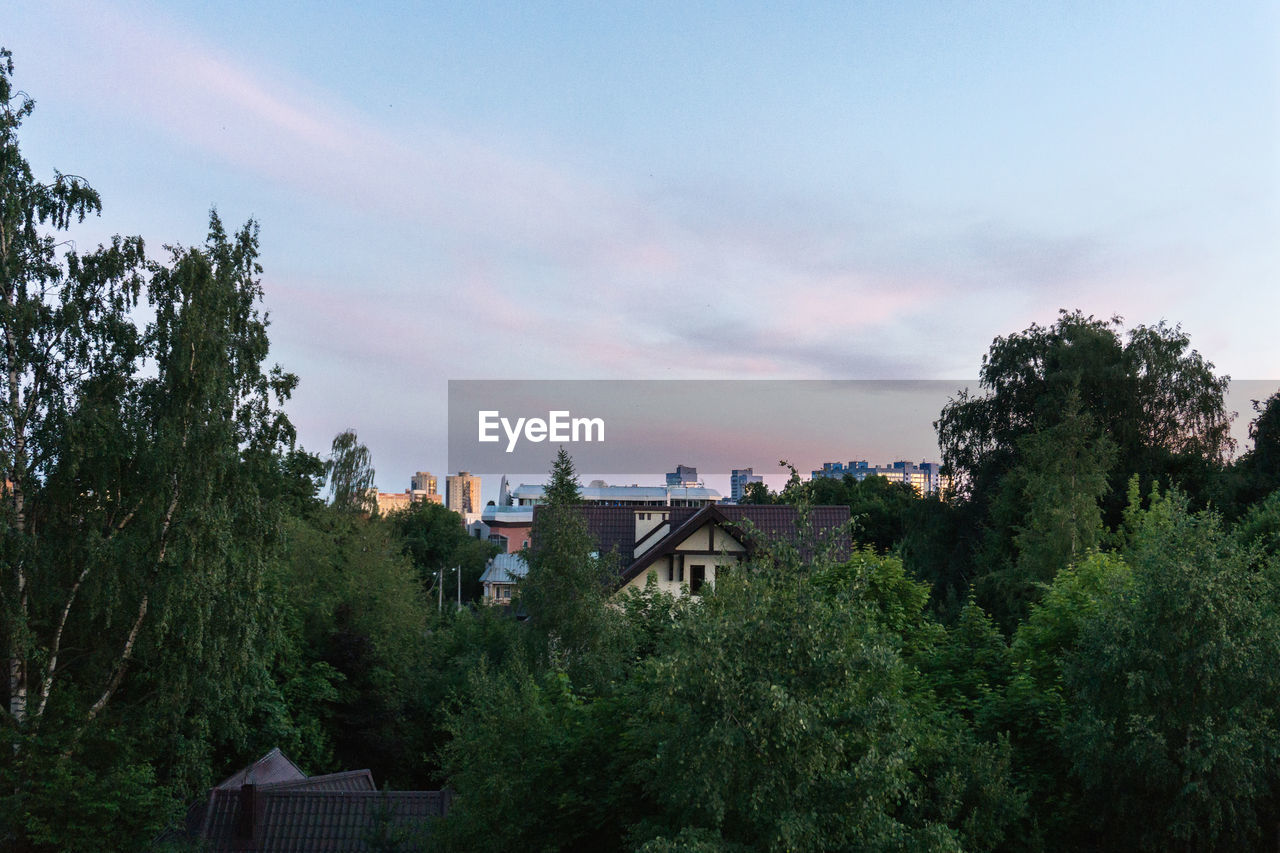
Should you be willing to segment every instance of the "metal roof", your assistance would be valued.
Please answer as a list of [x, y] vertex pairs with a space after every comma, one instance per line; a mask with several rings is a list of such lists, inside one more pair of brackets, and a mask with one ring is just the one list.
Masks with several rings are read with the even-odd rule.
[[512, 583], [524, 577], [528, 571], [528, 565], [522, 556], [518, 553], [501, 553], [491, 559], [480, 579], [481, 582]]
[[[580, 487], [579, 492], [584, 501], [664, 499], [668, 498], [718, 500], [722, 497], [717, 490], [705, 487], [618, 485], [610, 485], [602, 487], [591, 486]], [[521, 484], [511, 492], [516, 499], [535, 499], [543, 496], [545, 487], [539, 484]]]
[[269, 784], [307, 779], [307, 776], [278, 748], [274, 748], [264, 756], [252, 764], [245, 767], [223, 780], [216, 788], [238, 790], [243, 784]]

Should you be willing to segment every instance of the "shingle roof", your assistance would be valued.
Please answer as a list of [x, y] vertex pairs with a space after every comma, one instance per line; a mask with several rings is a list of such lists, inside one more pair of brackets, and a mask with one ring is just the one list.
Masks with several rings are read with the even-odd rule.
[[[238, 823], [241, 819], [243, 785], [228, 789], [224, 782], [210, 792], [199, 834], [211, 844], [214, 850], [232, 849]], [[292, 794], [310, 792], [324, 793], [370, 791], [376, 790], [370, 771], [366, 769], [297, 779], [262, 785], [254, 785], [254, 793], [260, 797], [270, 794]]]
[[261, 822], [261, 835], [255, 840], [258, 853], [325, 853], [370, 850], [369, 842], [379, 835], [424, 833], [432, 819], [443, 816], [447, 811], [450, 797], [447, 792], [398, 792], [357, 791], [335, 792], [294, 791], [266, 793]]
[[627, 566], [633, 559], [635, 540], [636, 508], [628, 506], [588, 506], [579, 507], [587, 521], [588, 527], [596, 542], [599, 553], [604, 555], [616, 550], [620, 566]]
[[852, 541], [849, 528], [851, 514], [849, 506], [814, 506], [809, 509], [809, 530], [797, 531], [798, 507], [786, 505], [723, 505], [717, 507], [732, 527], [743, 530], [752, 529], [759, 536], [807, 545], [806, 539], [829, 541], [834, 547], [833, 558], [846, 560], [852, 552]]
[[[575, 507], [587, 523], [588, 529], [601, 555], [605, 555], [616, 549], [620, 566], [625, 567], [633, 560], [635, 541], [635, 521], [636, 507], [583, 504]], [[542, 506], [534, 506], [534, 517], [536, 526], [538, 516], [547, 510]]]

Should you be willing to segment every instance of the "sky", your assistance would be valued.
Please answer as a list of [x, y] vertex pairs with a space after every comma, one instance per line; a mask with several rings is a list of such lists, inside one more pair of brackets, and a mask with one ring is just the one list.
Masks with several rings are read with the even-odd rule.
[[[57, 170], [86, 176], [104, 198], [103, 214], [73, 232], [77, 245], [91, 246], [117, 233], [143, 235], [158, 259], [165, 244], [199, 244], [212, 206], [229, 225], [259, 221], [273, 359], [302, 379], [287, 408], [307, 449], [324, 453], [336, 432], [353, 427], [371, 450], [383, 490], [403, 490], [416, 469], [443, 473], [447, 450], [446, 383], [456, 379], [969, 379], [995, 336], [1053, 322], [1060, 307], [1139, 324], [1179, 323], [1218, 370], [1240, 379], [1280, 378], [1280, 4], [1141, 2], [536, 3], [74, 2], [9, 0], [0, 39], [14, 54], [16, 85], [38, 101], [21, 142], [38, 176]], [[894, 449], [859, 447], [854, 436], [832, 459]]]

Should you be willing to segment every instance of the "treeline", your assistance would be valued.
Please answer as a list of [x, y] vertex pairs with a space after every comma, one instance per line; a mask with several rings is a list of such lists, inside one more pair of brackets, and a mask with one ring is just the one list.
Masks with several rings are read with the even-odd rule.
[[[777, 495], [757, 488], [753, 500], [851, 505], [860, 547], [852, 559], [807, 558], [786, 543], [766, 548], [697, 598], [673, 599], [653, 587], [611, 601], [601, 581], [611, 570], [572, 513], [572, 468], [563, 455], [552, 475], [559, 497], [539, 520], [529, 576], [521, 590], [530, 618], [526, 624], [505, 623], [509, 646], [491, 646], [454, 703], [443, 767], [459, 795], [455, 810], [435, 831], [440, 849], [639, 850], [1273, 850], [1280, 818], [1280, 667], [1280, 497], [1274, 433], [1280, 394], [1258, 403], [1250, 450], [1229, 463], [1224, 386], [1176, 328], [1138, 328], [1123, 339], [1118, 324], [1065, 313], [1055, 325], [997, 340], [987, 365], [1010, 340], [1026, 345], [1018, 384], [987, 371], [987, 397], [957, 397], [938, 420], [959, 492], [943, 502], [881, 479], [792, 481]], [[1078, 354], [1080, 333], [1094, 335], [1121, 364], [1053, 367]], [[1124, 403], [1135, 381], [1170, 390], [1157, 406]], [[1105, 376], [1123, 416], [1109, 419], [1097, 377]], [[1134, 341], [1168, 359], [1129, 362]], [[998, 401], [1017, 391], [1025, 416]], [[465, 630], [503, 621], [465, 618]]]
[[98, 195], [73, 175], [37, 181], [18, 148], [17, 131], [32, 102], [11, 87], [12, 62], [0, 55], [0, 327], [0, 457], [4, 470], [0, 639], [8, 662], [0, 694], [0, 850], [145, 850], [220, 778], [278, 745], [310, 773], [366, 767], [393, 789], [454, 788], [454, 811], [432, 828], [429, 845], [442, 850], [1229, 850], [1274, 848], [1280, 815], [1280, 668], [1280, 395], [1257, 403], [1247, 452], [1232, 457], [1221, 378], [1176, 327], [1124, 327], [1076, 313], [996, 340], [983, 363], [979, 393], [955, 397], [936, 424], [956, 494], [941, 501], [883, 481], [793, 481], [778, 494], [756, 489], [753, 500], [851, 506], [858, 548], [850, 559], [793, 543], [770, 544], [694, 599], [649, 589], [614, 598], [615, 562], [597, 549], [574, 508], [578, 483], [568, 456], [557, 459], [514, 608], [472, 607], [491, 546], [466, 537], [458, 516], [432, 504], [383, 518], [362, 503], [373, 465], [353, 431], [338, 436], [325, 460], [300, 448], [282, 407], [297, 379], [268, 364], [256, 225], [230, 232], [212, 215], [206, 243], [151, 259], [137, 237], [81, 254], [58, 243], [73, 222], [100, 209]]

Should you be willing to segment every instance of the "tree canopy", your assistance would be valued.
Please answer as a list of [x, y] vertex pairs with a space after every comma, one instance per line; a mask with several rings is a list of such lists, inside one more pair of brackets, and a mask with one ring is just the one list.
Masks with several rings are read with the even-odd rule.
[[981, 394], [962, 391], [944, 408], [936, 424], [944, 463], [963, 495], [976, 499], [994, 492], [999, 479], [1023, 457], [1018, 442], [1031, 433], [1057, 425], [1063, 418], [1068, 398], [1074, 397], [1093, 422], [1096, 435], [1106, 435], [1117, 449], [1108, 472], [1113, 486], [1123, 493], [1123, 483], [1134, 473], [1145, 479], [1174, 477], [1187, 486], [1200, 486], [1207, 465], [1223, 463], [1233, 447], [1224, 399], [1228, 378], [1214, 374], [1212, 364], [1191, 348], [1189, 338], [1179, 327], [1138, 325], [1123, 335], [1120, 317], [1102, 321], [1078, 312], [1062, 311], [1053, 326], [1032, 325], [1022, 332], [995, 338], [979, 369]]

